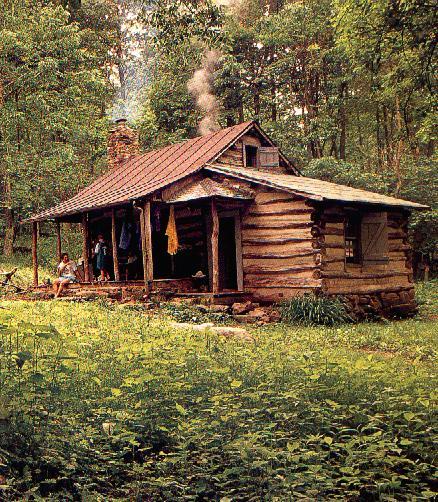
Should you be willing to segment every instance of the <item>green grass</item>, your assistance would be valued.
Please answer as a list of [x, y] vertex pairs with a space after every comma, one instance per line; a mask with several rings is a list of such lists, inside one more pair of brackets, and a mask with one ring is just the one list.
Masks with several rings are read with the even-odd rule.
[[61, 302], [0, 302], [0, 362], [0, 490], [0, 498], [21, 500], [32, 495], [47, 500], [208, 500], [429, 500], [433, 497], [436, 429], [436, 312], [438, 286], [436, 282], [418, 289], [423, 311], [417, 318], [405, 321], [343, 325], [329, 328], [276, 325], [249, 328], [256, 340], [252, 343], [170, 328], [166, 312], [154, 318], [143, 312], [103, 303], [69, 304]]
[[[42, 283], [47, 277], [52, 279], [56, 277], [56, 269], [58, 262], [56, 254], [56, 237], [53, 229], [49, 228], [45, 231], [54, 235], [39, 237], [38, 244], [39, 278]], [[8, 258], [0, 254], [0, 271], [9, 271], [18, 266], [18, 270], [14, 277], [14, 283], [23, 288], [30, 286], [33, 282], [33, 275], [32, 258], [30, 252], [16, 252], [13, 257]], [[62, 252], [68, 252], [73, 259], [80, 257], [82, 252], [82, 238], [80, 232], [67, 230], [62, 233], [63, 248]], [[31, 246], [30, 236], [25, 234], [17, 239], [15, 246], [27, 249]]]

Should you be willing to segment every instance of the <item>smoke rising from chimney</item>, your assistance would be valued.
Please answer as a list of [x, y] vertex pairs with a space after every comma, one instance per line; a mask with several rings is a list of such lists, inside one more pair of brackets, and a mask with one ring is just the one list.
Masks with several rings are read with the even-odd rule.
[[196, 104], [199, 110], [204, 113], [204, 118], [200, 122], [198, 126], [198, 130], [201, 135], [205, 135], [220, 129], [219, 122], [219, 105], [216, 97], [213, 92], [212, 87], [213, 76], [215, 68], [221, 55], [219, 51], [215, 50], [210, 50], [205, 53], [202, 61], [200, 69], [196, 70], [193, 76], [189, 81], [187, 85], [188, 90], [192, 96], [196, 99]]

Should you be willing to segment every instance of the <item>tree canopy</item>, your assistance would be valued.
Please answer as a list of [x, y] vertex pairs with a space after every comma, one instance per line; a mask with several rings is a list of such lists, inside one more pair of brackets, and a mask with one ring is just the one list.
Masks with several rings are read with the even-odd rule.
[[[436, 132], [436, 10], [433, 2], [411, 0], [87, 0], [20, 2], [6, 0], [0, 18], [0, 173], [6, 232], [5, 251], [11, 252], [16, 220], [66, 197], [93, 178], [105, 165], [106, 133], [113, 114], [126, 112], [139, 130], [143, 147], [147, 149], [195, 136], [203, 113], [186, 86], [210, 49], [217, 55], [211, 79], [211, 88], [217, 100], [219, 123], [221, 127], [256, 118], [304, 173], [407, 198], [437, 207]], [[436, 210], [417, 217], [413, 227], [417, 248], [430, 251], [436, 244]]]

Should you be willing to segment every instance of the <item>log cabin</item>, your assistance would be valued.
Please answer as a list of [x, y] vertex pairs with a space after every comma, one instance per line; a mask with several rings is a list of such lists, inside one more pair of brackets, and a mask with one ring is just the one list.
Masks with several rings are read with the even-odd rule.
[[[309, 292], [324, 295], [340, 295], [345, 298], [353, 311], [361, 313], [375, 312], [386, 315], [407, 315], [416, 311], [411, 256], [407, 230], [410, 211], [428, 208], [421, 204], [303, 176], [255, 121], [251, 121], [145, 153], [140, 153], [137, 133], [127, 126], [126, 120], [119, 120], [108, 136], [108, 171], [72, 198], [31, 217], [33, 232], [34, 284], [38, 286], [38, 259], [37, 252], [38, 222], [52, 219], [57, 225], [57, 253], [61, 254], [61, 224], [74, 222], [82, 224], [84, 273], [82, 284], [73, 287], [137, 287], [150, 296], [161, 294], [205, 298], [214, 303], [228, 303], [247, 298], [262, 303], [281, 302]], [[104, 234], [112, 250], [112, 280], [107, 284], [96, 284], [93, 278], [92, 243], [98, 233]], [[177, 251], [169, 254], [169, 227], [176, 231]]]

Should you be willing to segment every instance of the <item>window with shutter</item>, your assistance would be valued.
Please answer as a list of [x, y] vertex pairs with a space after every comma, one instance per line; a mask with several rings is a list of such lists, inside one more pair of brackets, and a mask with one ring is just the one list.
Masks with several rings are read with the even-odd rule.
[[279, 151], [277, 147], [259, 147], [259, 163], [260, 167], [266, 168], [279, 167]]
[[387, 212], [374, 212], [372, 213], [366, 213], [362, 215], [361, 226], [361, 243], [363, 264], [366, 265], [386, 263], [388, 262], [388, 237]]
[[361, 217], [359, 213], [353, 212], [348, 214], [345, 223], [345, 257], [346, 263], [353, 263], [357, 264], [361, 263]]

